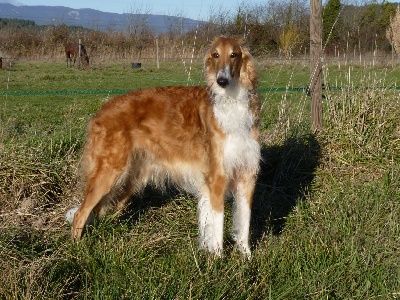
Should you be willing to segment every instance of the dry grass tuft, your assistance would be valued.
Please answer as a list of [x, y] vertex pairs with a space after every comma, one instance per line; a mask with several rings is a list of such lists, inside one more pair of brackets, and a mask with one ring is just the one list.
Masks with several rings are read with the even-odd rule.
[[11, 146], [4, 147], [0, 155], [0, 184], [2, 188], [0, 191], [0, 202], [1, 208], [0, 217], [1, 227], [6, 228], [31, 228], [49, 235], [63, 227], [65, 220], [65, 212], [73, 201], [74, 189], [76, 182], [77, 173], [76, 168], [76, 159], [73, 154], [77, 149], [72, 148], [67, 151], [68, 154], [61, 157], [56, 154], [52, 157], [48, 157], [41, 148], [27, 147], [22, 147], [15, 144]]

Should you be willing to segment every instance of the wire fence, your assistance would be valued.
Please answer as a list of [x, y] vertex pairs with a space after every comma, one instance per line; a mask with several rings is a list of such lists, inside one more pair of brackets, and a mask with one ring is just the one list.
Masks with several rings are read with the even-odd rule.
[[[33, 91], [0, 91], [0, 95], [16, 96], [33, 95], [118, 95], [125, 94], [134, 90], [127, 90], [117, 89], [115, 90], [63, 90]], [[263, 93], [289, 92], [293, 93], [294, 92], [303, 93], [307, 93], [309, 87], [286, 87], [288, 88], [280, 87], [268, 87], [266, 88], [260, 88], [258, 92]], [[366, 87], [345, 87], [335, 86], [333, 87], [323, 87], [324, 90], [336, 91], [353, 89], [352, 90], [366, 89]], [[374, 87], [374, 89], [389, 90], [400, 90], [400, 86], [388, 86], [383, 87]]]

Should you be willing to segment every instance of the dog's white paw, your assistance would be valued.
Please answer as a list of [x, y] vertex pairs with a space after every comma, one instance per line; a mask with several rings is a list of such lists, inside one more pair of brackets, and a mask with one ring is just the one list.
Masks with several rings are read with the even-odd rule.
[[[79, 208], [79, 206], [75, 207], [74, 207], [67, 211], [66, 215], [65, 216], [66, 220], [69, 224], [73, 224], [74, 218], [74, 216], [76, 212]], [[85, 225], [93, 225], [95, 217], [93, 213], [94, 212], [91, 212], [88, 217], [85, 223]]]
[[250, 260], [251, 258], [251, 252], [250, 248], [248, 244], [238, 243], [237, 246], [238, 251], [246, 258]]
[[76, 212], [79, 208], [80, 207], [74, 207], [67, 211], [67, 212], [65, 216], [66, 220], [69, 224], [72, 224], [74, 219], [74, 216]]

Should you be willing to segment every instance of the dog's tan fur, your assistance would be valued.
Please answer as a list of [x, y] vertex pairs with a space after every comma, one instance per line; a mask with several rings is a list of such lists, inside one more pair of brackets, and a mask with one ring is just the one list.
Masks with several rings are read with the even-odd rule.
[[[82, 160], [84, 183], [84, 200], [74, 217], [72, 232], [72, 238], [79, 240], [86, 221], [92, 210], [99, 216], [103, 216], [109, 204], [115, 203], [117, 207], [122, 207], [131, 195], [141, 190], [146, 184], [151, 183], [157, 186], [163, 186], [165, 182], [172, 182], [179, 187], [199, 197], [199, 218], [201, 246], [219, 255], [222, 250], [222, 225], [220, 220], [223, 213], [225, 197], [230, 190], [236, 199], [237, 211], [233, 230], [240, 251], [249, 255], [248, 237], [249, 217], [242, 219], [240, 209], [248, 210], [251, 206], [259, 158], [259, 102], [256, 90], [256, 75], [252, 58], [244, 47], [240, 39], [221, 37], [215, 39], [205, 58], [205, 75], [208, 87], [170, 87], [146, 89], [113, 98], [104, 105], [89, 124], [86, 144]], [[230, 120], [236, 113], [236, 107], [244, 107], [245, 112], [237, 120]], [[235, 125], [239, 128], [240, 134], [235, 134]], [[237, 154], [235, 146], [239, 145]]]

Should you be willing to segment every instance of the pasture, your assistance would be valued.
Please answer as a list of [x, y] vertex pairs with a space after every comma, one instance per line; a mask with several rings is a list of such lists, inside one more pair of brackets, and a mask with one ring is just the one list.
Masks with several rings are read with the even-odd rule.
[[[100, 63], [87, 70], [66, 69], [64, 60], [59, 62], [18, 62], [9, 69], [0, 70], [0, 245], [0, 299], [399, 299], [400, 293], [400, 92], [397, 88], [400, 68], [381, 68], [329, 65], [324, 67], [324, 130], [316, 134], [310, 133], [310, 98], [302, 91], [308, 84], [309, 68], [301, 63], [279, 64], [266, 61], [259, 62], [260, 94], [262, 102], [262, 126], [263, 157], [254, 200], [251, 232], [253, 256], [250, 261], [243, 260], [228, 241], [223, 258], [213, 259], [197, 248], [196, 200], [172, 190], [162, 194], [149, 190], [135, 198], [118, 223], [113, 215], [96, 224], [78, 245], [70, 242], [70, 226], [65, 221], [65, 211], [79, 203], [78, 166], [86, 125], [89, 119], [113, 93], [156, 86], [204, 84], [201, 63], [164, 62], [159, 69], [151, 62], [144, 64], [142, 69], [131, 69], [129, 62]], [[227, 203], [226, 237], [230, 232], [231, 210]]]

